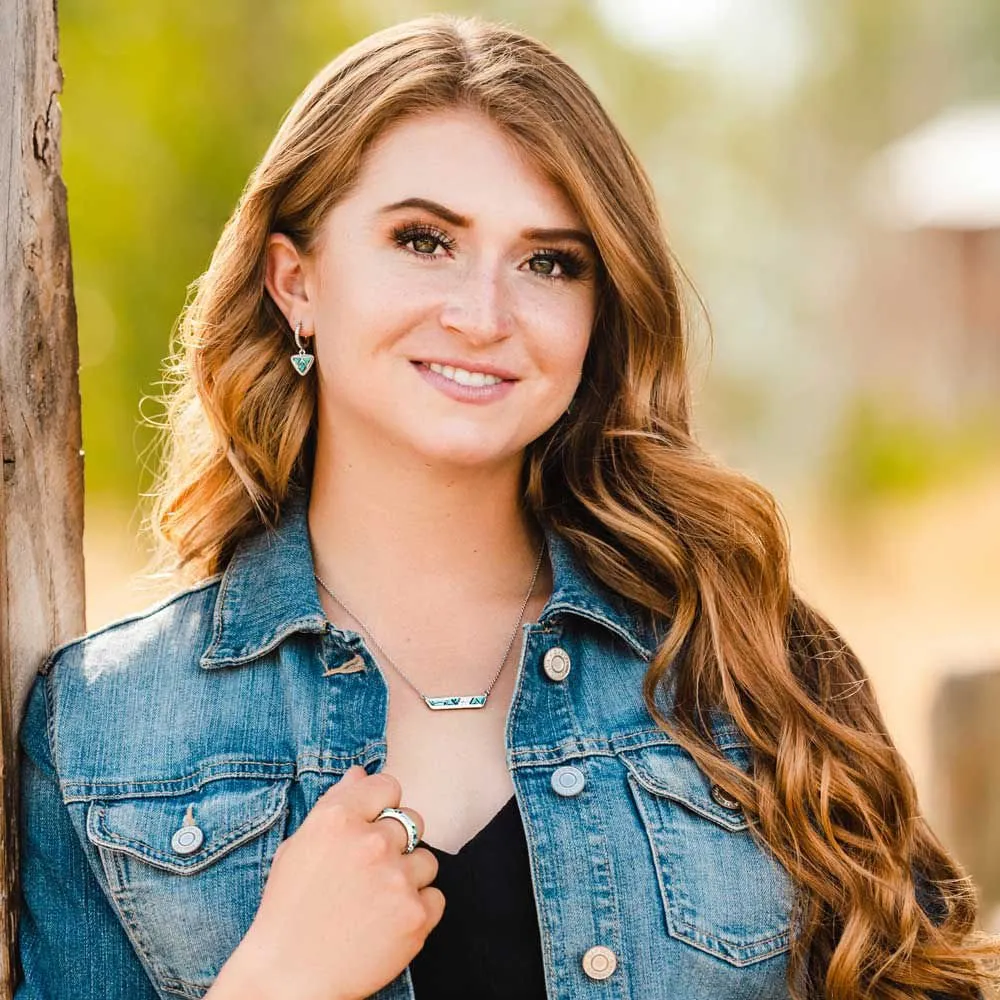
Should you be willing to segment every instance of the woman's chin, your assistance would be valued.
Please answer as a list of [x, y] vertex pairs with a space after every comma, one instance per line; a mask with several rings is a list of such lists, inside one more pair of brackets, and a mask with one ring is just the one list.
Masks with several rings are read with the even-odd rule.
[[418, 442], [413, 442], [416, 452], [430, 465], [451, 467], [457, 469], [472, 469], [509, 464], [517, 458], [524, 449], [479, 440], [473, 441], [441, 435], [430, 439], [424, 437]]

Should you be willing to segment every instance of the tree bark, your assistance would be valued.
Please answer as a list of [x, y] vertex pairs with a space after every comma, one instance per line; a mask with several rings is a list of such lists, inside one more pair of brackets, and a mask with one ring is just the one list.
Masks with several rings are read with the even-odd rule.
[[55, 0], [3, 0], [0, 4], [0, 372], [0, 747], [0, 792], [4, 809], [0, 829], [0, 915], [5, 942], [0, 952], [0, 997], [11, 998], [21, 973], [17, 951], [19, 883], [17, 734], [26, 696], [44, 655], [55, 645], [84, 631], [83, 514], [83, 476], [76, 326], [65, 188], [61, 179], [61, 116], [57, 95], [62, 88]]

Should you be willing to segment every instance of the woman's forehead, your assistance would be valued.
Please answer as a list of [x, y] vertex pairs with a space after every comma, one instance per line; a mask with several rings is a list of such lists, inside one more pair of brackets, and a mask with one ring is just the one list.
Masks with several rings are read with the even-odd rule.
[[525, 224], [537, 227], [564, 227], [585, 228], [577, 211], [561, 186], [546, 174], [515, 139], [485, 115], [470, 109], [450, 108], [412, 115], [392, 125], [374, 140], [365, 155], [350, 196], [370, 208], [377, 202], [376, 210], [417, 197], [448, 206], [453, 211], [474, 220], [476, 214], [525, 215]]

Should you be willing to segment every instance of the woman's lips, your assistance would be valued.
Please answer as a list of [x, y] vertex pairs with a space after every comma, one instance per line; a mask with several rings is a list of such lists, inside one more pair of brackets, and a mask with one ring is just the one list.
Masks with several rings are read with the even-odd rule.
[[515, 380], [507, 379], [498, 383], [479, 386], [469, 386], [460, 384], [442, 374], [432, 371], [425, 362], [413, 361], [413, 365], [424, 380], [450, 398], [458, 401], [482, 404], [498, 401], [506, 397], [516, 384]]
[[476, 372], [497, 377], [506, 380], [517, 381], [519, 376], [516, 372], [504, 369], [494, 365], [484, 365], [480, 362], [467, 361], [463, 359], [441, 358], [426, 358], [410, 359], [415, 362], [430, 366], [435, 365], [443, 368], [450, 367], [456, 369], [461, 369], [468, 372]]

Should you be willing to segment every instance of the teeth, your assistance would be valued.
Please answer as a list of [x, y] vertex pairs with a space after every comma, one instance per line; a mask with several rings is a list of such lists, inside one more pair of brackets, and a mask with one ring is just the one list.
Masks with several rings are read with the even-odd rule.
[[436, 363], [429, 363], [428, 367], [433, 371], [459, 384], [470, 386], [478, 386], [498, 384], [504, 380], [499, 377], [481, 372], [475, 372]]

